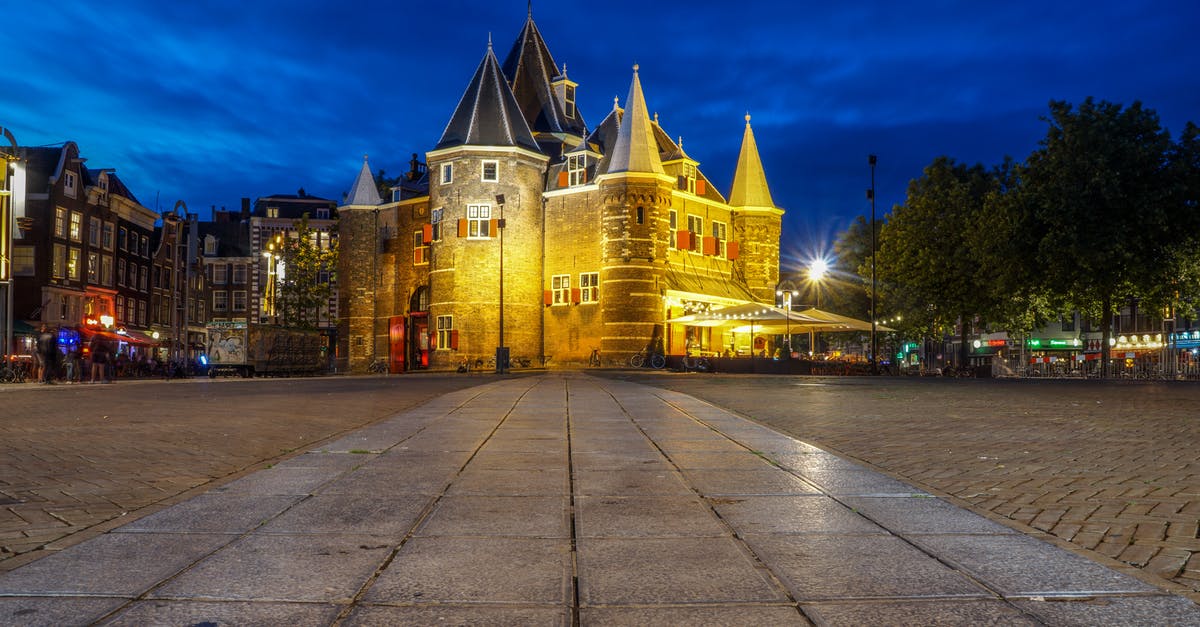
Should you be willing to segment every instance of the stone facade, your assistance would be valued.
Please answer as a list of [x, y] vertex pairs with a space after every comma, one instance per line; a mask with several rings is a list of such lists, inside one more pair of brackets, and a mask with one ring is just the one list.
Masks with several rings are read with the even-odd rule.
[[728, 343], [708, 329], [684, 328], [666, 321], [704, 308], [774, 300], [782, 212], [771, 203], [748, 121], [736, 179], [751, 182], [735, 205], [711, 185], [698, 166], [647, 112], [636, 70], [625, 108], [616, 107], [590, 132], [574, 106], [575, 82], [530, 68], [557, 68], [530, 17], [502, 70], [490, 46], [437, 146], [425, 155], [428, 167], [418, 186], [398, 188], [392, 202], [339, 207], [340, 360], [343, 368], [360, 373], [375, 359], [389, 359], [394, 371], [487, 364], [502, 344], [518, 364], [570, 367], [585, 365], [596, 350], [605, 366], [625, 364], [633, 353], [649, 348], [679, 355], [690, 347], [722, 351]]

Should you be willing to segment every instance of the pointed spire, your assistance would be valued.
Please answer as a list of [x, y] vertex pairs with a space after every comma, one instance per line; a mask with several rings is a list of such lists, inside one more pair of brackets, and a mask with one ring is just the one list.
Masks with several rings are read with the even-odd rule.
[[465, 145], [488, 146], [518, 146], [541, 152], [501, 71], [493, 51], [490, 45], [459, 103], [438, 144], [436, 149]]
[[733, 207], [775, 207], [769, 189], [750, 122], [751, 117], [748, 112], [745, 117], [746, 125], [728, 204]]
[[568, 116], [563, 103], [555, 89], [556, 82], [566, 78], [565, 65], [561, 73], [544, 40], [530, 14], [521, 32], [504, 60], [502, 68], [529, 127], [536, 133], [564, 133], [577, 134], [584, 125], [583, 119], [576, 106], [573, 116]]
[[383, 203], [368, 163], [368, 156], [364, 153], [362, 166], [353, 183], [350, 191], [347, 195], [343, 204], [347, 206], [377, 206]]
[[664, 173], [650, 121], [650, 117], [645, 102], [638, 73], [639, 67], [636, 63], [633, 67], [634, 72], [629, 94], [626, 101], [626, 113], [621, 121], [608, 170], [609, 173], [632, 172]]

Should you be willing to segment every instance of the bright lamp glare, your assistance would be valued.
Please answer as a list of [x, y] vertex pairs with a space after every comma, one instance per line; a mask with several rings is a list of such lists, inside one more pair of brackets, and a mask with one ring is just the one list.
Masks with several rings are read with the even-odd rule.
[[822, 280], [828, 270], [828, 265], [826, 261], [822, 259], [814, 259], [809, 266], [809, 277], [811, 281], [818, 282]]

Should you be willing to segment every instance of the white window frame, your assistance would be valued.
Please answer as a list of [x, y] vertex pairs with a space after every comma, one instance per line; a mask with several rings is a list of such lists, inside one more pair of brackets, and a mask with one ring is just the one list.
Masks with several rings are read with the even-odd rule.
[[594, 304], [599, 302], [599, 272], [591, 272], [589, 273], [580, 273], [579, 277], [579, 281], [581, 293], [581, 304]]
[[228, 268], [227, 264], [221, 263], [213, 264], [213, 281], [214, 285], [224, 285], [228, 283]]
[[467, 205], [467, 218], [468, 226], [467, 233], [468, 239], [488, 239], [492, 237], [490, 230], [491, 213], [490, 215], [491, 206], [485, 204]]
[[77, 184], [76, 186], [77, 178], [74, 172], [69, 171], [64, 173], [65, 174], [64, 183], [64, 191], [65, 195], [71, 198], [75, 198], [77, 195]]
[[247, 268], [246, 264], [233, 264], [232, 283], [236, 285], [243, 285], [247, 283]]
[[139, 282], [138, 289], [144, 292], [148, 290], [148, 266], [142, 266], [139, 271], [139, 276], [138, 278]]
[[124, 251], [128, 251], [128, 244], [127, 240], [129, 231], [128, 231], [127, 227], [122, 226], [118, 228], [118, 239], [117, 244], [120, 250]]
[[[499, 160], [482, 160], [480, 174], [482, 182], [499, 182]], [[489, 179], [489, 166], [491, 171], [490, 172], [491, 176]]]
[[88, 252], [88, 267], [87, 271], [88, 283], [94, 285], [99, 284], [100, 270], [99, 266], [100, 264], [100, 257], [98, 253], [94, 252]]
[[228, 291], [222, 290], [214, 290], [212, 293], [213, 297], [212, 310], [214, 313], [219, 312], [223, 313], [228, 311], [228, 301], [229, 295]]
[[453, 324], [453, 315], [439, 315], [436, 319], [436, 323], [437, 343], [436, 350], [441, 351], [447, 351], [452, 350], [451, 343], [452, 333], [454, 329]]
[[101, 255], [101, 284], [105, 286], [112, 287], [113, 285], [113, 257], [106, 255]]
[[703, 216], [688, 214], [687, 217], [687, 230], [695, 234], [696, 246], [691, 249], [694, 253], [701, 245], [702, 238], [704, 234], [704, 220]]
[[440, 169], [440, 184], [444, 185], [453, 183], [453, 163], [450, 162], [441, 164]]
[[570, 275], [563, 274], [561, 275], [553, 275], [551, 279], [552, 305], [556, 306], [565, 305], [571, 305]]
[[211, 235], [205, 237], [203, 254], [207, 256], [215, 256], [217, 252], [217, 239]]
[[727, 224], [723, 222], [711, 220], [711, 230], [712, 236], [717, 240], [717, 256], [724, 258], [726, 256]]
[[65, 274], [66, 256], [66, 247], [62, 244], [55, 243], [53, 246], [52, 271], [52, 277], [58, 279], [64, 278]]
[[97, 248], [100, 246], [101, 222], [98, 217], [91, 217], [89, 220], [89, 234], [88, 241], [90, 246]]
[[431, 216], [432, 234], [431, 241], [434, 242], [441, 241], [442, 222], [444, 213], [444, 209], [439, 207], [435, 209], [431, 210]]
[[565, 84], [563, 93], [564, 95], [564, 113], [568, 119], [574, 119], [576, 116], [576, 92], [575, 87], [569, 84]]
[[682, 165], [683, 167], [683, 176], [685, 180], [685, 186], [684, 190], [695, 195], [696, 189], [697, 170], [696, 166], [685, 161]]
[[266, 218], [279, 218], [279, 207], [275, 206], [267, 206], [266, 209]]
[[101, 244], [104, 249], [110, 251], [114, 250], [114, 245], [115, 223], [107, 221], [103, 223]]
[[571, 187], [582, 185], [586, 182], [587, 157], [584, 153], [575, 155], [568, 155], [567, 161], [568, 181], [568, 186]]
[[116, 280], [118, 286], [125, 286], [126, 259], [120, 257], [117, 261], [117, 271]]
[[231, 303], [233, 312], [246, 312], [248, 305], [248, 292], [245, 290], [234, 290], [232, 293], [232, 298]]

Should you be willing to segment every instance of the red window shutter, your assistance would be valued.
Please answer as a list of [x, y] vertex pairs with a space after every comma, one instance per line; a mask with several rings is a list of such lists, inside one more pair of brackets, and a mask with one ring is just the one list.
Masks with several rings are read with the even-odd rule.
[[467, 237], [468, 233], [468, 223], [466, 218], [460, 218], [457, 225], [458, 237], [463, 238]]
[[497, 237], [499, 232], [499, 218], [493, 218], [489, 220], [489, 237]]
[[680, 249], [691, 249], [690, 241], [691, 231], [677, 231], [676, 236], [676, 247]]
[[569, 174], [566, 170], [558, 172], [558, 187], [563, 188], [567, 187], [569, 183]]
[[731, 241], [726, 243], [726, 254], [727, 258], [731, 260], [735, 260], [739, 258], [739, 246], [738, 242]]
[[414, 250], [414, 254], [413, 261], [415, 265], [421, 264], [423, 260], [423, 249], [418, 248]]
[[450, 348], [453, 350], [458, 350], [459, 340], [459, 330], [450, 330]]
[[704, 236], [702, 244], [702, 253], [705, 255], [715, 255], [717, 252], [717, 238], [709, 236]]
[[579, 288], [572, 288], [571, 291], [572, 304], [579, 304], [581, 301], [581, 292]]
[[696, 195], [700, 196], [704, 196], [706, 193], [706, 181], [702, 179], [698, 179], [696, 182]]
[[551, 290], [544, 290], [544, 305], [548, 306], [552, 305], [553, 301], [553, 294]]
[[422, 233], [423, 243], [428, 244], [432, 242], [432, 238], [433, 230], [432, 224], [426, 224], [422, 226]]
[[428, 331], [428, 338], [429, 349], [433, 350], [437, 348], [438, 336], [437, 332], [433, 331]]

